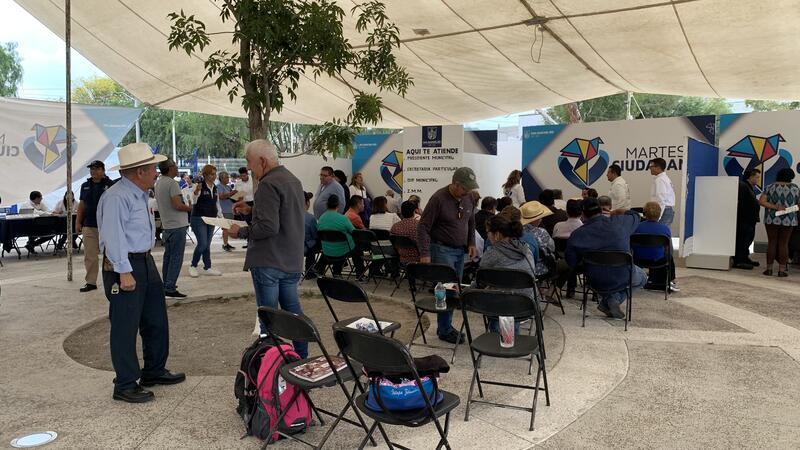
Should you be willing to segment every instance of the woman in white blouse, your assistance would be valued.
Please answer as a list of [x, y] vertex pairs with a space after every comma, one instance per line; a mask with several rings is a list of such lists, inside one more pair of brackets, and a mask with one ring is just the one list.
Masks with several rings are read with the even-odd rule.
[[357, 195], [363, 198], [367, 199], [367, 192], [365, 186], [363, 182], [363, 178], [362, 173], [354, 173], [351, 183], [349, 187], [350, 195], [351, 196]]
[[375, 198], [373, 202], [373, 211], [370, 217], [370, 229], [390, 231], [394, 224], [400, 221], [399, 215], [388, 212], [388, 203], [386, 197], [381, 196]]
[[511, 198], [514, 206], [519, 207], [526, 202], [524, 190], [521, 184], [522, 172], [519, 170], [514, 170], [509, 175], [505, 184], [502, 185], [504, 195]]

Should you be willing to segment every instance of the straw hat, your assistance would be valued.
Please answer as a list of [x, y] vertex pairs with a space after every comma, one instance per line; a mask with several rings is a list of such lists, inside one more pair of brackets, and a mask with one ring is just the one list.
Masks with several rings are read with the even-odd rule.
[[133, 143], [125, 146], [120, 149], [118, 155], [120, 164], [112, 170], [124, 170], [151, 164], [155, 164], [169, 159], [163, 155], [153, 154], [149, 145], [145, 143]]
[[551, 210], [538, 201], [529, 201], [520, 206], [522, 224], [525, 225], [553, 214]]

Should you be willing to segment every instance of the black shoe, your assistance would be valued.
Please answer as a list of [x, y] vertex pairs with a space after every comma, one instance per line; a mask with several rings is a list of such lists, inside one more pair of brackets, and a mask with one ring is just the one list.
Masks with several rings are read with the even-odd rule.
[[760, 265], [761, 264], [757, 261], [749, 260], [747, 262], [755, 267], [759, 267]]
[[248, 247], [248, 245], [243, 245], [242, 247], [243, 249], [247, 249]]
[[439, 339], [449, 343], [455, 344], [458, 343], [463, 343], [465, 337], [463, 333], [459, 333], [456, 329], [451, 329], [451, 331], [445, 335], [439, 337]]
[[25, 249], [29, 252], [27, 253], [36, 255], [37, 253], [34, 248], [34, 247], [25, 245]]
[[87, 282], [87, 284], [78, 290], [83, 293], [92, 291], [97, 289], [97, 286], [93, 284], [89, 284]]
[[179, 292], [180, 291], [174, 290], [176, 291], [165, 291], [165, 295], [166, 297], [177, 298], [183, 298], [187, 297], [187, 295]]
[[598, 304], [597, 309], [606, 315], [607, 317], [612, 318], [613, 318], [613, 316], [611, 312], [607, 307], [602, 304]]
[[135, 388], [122, 391], [114, 390], [113, 397], [114, 400], [118, 400], [130, 403], [144, 403], [154, 399], [154, 394], [150, 391], [142, 389], [138, 384]]
[[223, 250], [227, 252], [230, 252], [236, 248], [230, 245], [227, 244], [222, 246]]
[[152, 378], [148, 378], [142, 377], [140, 380], [140, 385], [146, 387], [157, 385], [169, 385], [178, 384], [185, 381], [186, 377], [184, 373], [172, 373], [167, 371], [160, 376]]
[[625, 318], [625, 314], [621, 311], [620, 305], [616, 304], [609, 304], [608, 307], [610, 313], [613, 318], [621, 320]]
[[733, 267], [739, 269], [748, 270], [752, 270], [755, 266], [749, 263], [742, 262], [740, 263], [735, 263]]

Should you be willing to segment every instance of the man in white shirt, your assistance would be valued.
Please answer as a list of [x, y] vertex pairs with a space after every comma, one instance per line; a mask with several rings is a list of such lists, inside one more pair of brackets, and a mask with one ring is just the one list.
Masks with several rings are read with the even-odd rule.
[[[29, 202], [25, 203], [22, 209], [33, 209], [35, 214], [47, 214], [51, 213], [50, 208], [44, 203], [42, 194], [38, 191], [32, 191], [29, 195]], [[29, 236], [28, 241], [25, 247], [29, 254], [36, 254], [35, 247], [51, 239], [50, 237], [43, 237], [37, 238]]]
[[392, 190], [387, 190], [386, 192], [387, 204], [387, 208], [388, 212], [396, 214], [400, 214], [400, 200], [395, 197], [395, 192]]
[[659, 223], [669, 226], [672, 224], [674, 216], [675, 196], [674, 189], [671, 181], [665, 173], [666, 167], [666, 161], [662, 158], [655, 158], [649, 162], [648, 168], [651, 174], [655, 177], [651, 189], [651, 201], [655, 201], [660, 205], [662, 212]]
[[240, 199], [244, 201], [249, 205], [252, 206], [253, 201], [254, 197], [253, 192], [253, 184], [249, 177], [248, 169], [246, 167], [242, 167], [238, 170], [240, 175], [239, 180], [236, 181], [235, 185], [234, 190], [238, 191], [243, 197]]
[[607, 178], [612, 184], [608, 195], [612, 201], [612, 210], [622, 209], [627, 210], [631, 208], [630, 190], [627, 183], [621, 175], [622, 168], [616, 164], [612, 164], [607, 171]]

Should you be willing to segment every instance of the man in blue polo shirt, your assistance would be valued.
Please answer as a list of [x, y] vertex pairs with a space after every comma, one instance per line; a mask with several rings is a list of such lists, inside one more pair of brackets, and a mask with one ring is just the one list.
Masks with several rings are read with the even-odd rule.
[[[565, 258], [570, 267], [575, 268], [579, 265], [583, 253], [595, 251], [615, 251], [630, 252], [630, 237], [635, 231], [640, 222], [639, 214], [633, 211], [614, 210], [609, 217], [603, 215], [601, 206], [596, 198], [587, 198], [581, 203], [585, 220], [582, 226], [573, 231], [567, 243]], [[612, 294], [601, 297], [598, 309], [609, 317], [624, 319], [625, 315], [619, 306], [625, 301], [629, 278], [629, 271], [628, 267], [607, 268], [589, 267], [583, 271], [590, 285], [598, 289], [612, 292]], [[633, 291], [641, 288], [647, 283], [647, 276], [641, 268], [633, 266], [632, 285]]]

